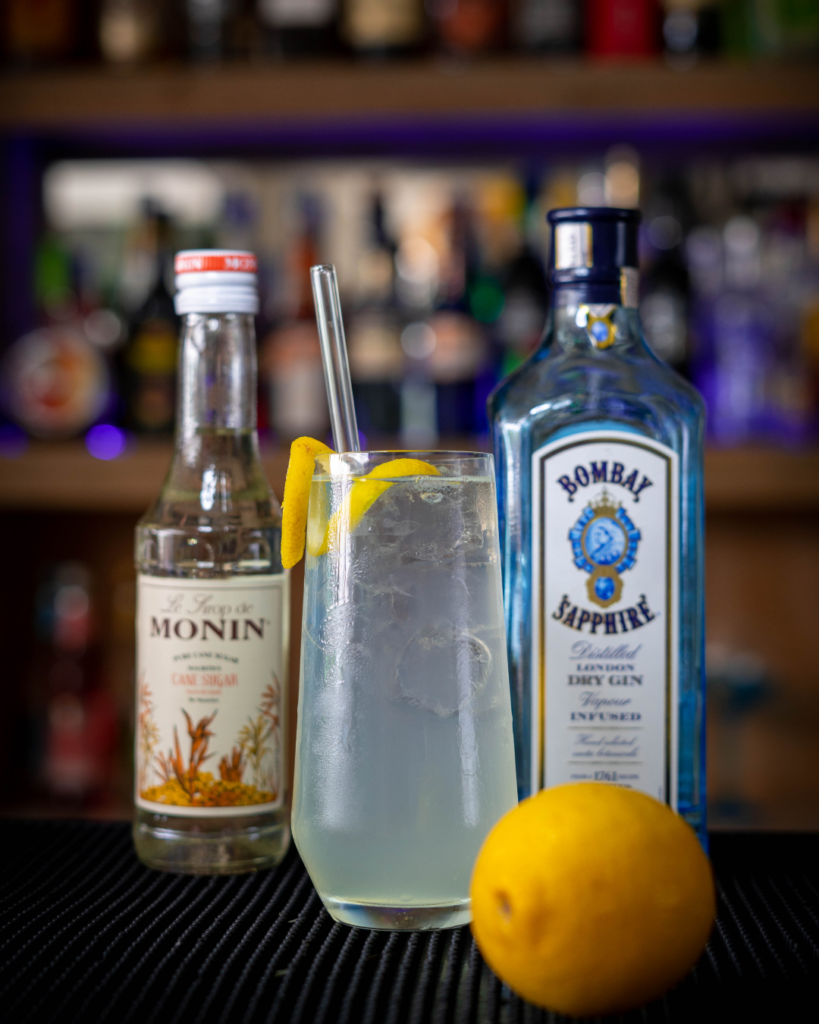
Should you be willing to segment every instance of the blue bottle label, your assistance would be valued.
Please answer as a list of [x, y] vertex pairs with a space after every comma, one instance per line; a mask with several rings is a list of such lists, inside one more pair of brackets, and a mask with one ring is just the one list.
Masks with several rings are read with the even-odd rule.
[[533, 618], [532, 649], [532, 791], [568, 781], [606, 781], [639, 790], [677, 807], [677, 734], [679, 539], [678, 455], [667, 446], [631, 432], [593, 430], [561, 437], [532, 454]]

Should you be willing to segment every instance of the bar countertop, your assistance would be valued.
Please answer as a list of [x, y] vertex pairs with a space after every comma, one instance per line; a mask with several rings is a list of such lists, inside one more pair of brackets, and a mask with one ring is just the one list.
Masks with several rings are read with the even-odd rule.
[[[486, 967], [467, 928], [437, 933], [370, 932], [334, 924], [322, 906], [293, 848], [278, 869], [251, 875], [209, 878], [165, 875], [144, 868], [134, 856], [127, 823], [0, 820], [3, 865], [0, 886], [0, 1019], [18, 1024], [28, 1022], [246, 1024], [281, 1021], [296, 1024], [544, 1024], [562, 1019], [518, 1000]], [[818, 1019], [815, 978], [819, 977], [819, 835], [725, 833], [713, 835], [711, 849], [719, 893], [718, 921], [707, 950], [692, 973], [666, 997], [616, 1020], [647, 1024], [677, 1022]], [[605, 949], [589, 949], [589, 957], [605, 957]]]

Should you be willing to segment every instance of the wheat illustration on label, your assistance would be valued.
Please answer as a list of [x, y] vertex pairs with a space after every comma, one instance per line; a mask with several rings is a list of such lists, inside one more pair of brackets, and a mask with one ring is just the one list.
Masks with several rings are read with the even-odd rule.
[[148, 767], [153, 759], [155, 749], [159, 742], [159, 731], [155, 718], [155, 707], [152, 693], [143, 673], [140, 677], [138, 688], [138, 705], [137, 728], [138, 754], [138, 788], [141, 793], [146, 788], [146, 776]]
[[[262, 692], [256, 714], [249, 716], [227, 754], [223, 754], [218, 764], [218, 777], [203, 766], [218, 753], [208, 748], [217, 735], [215, 726], [218, 710], [195, 721], [184, 708], [180, 708], [189, 742], [186, 758], [180, 738], [178, 724], [173, 725], [173, 748], [154, 753], [160, 741], [159, 731], [153, 719], [153, 706], [150, 688], [143, 679], [139, 687], [138, 744], [140, 759], [138, 783], [140, 796], [146, 801], [183, 807], [232, 807], [269, 803], [278, 799], [280, 788], [281, 723], [280, 719], [281, 685], [275, 673], [271, 673], [272, 679]], [[157, 785], [146, 785], [146, 777], [151, 768], [160, 781]], [[251, 779], [245, 780], [249, 768]]]

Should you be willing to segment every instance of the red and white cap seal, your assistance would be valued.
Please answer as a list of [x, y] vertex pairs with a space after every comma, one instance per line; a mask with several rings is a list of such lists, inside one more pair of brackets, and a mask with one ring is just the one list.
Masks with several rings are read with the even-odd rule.
[[257, 277], [257, 259], [253, 253], [238, 250], [202, 249], [181, 251], [175, 257], [175, 280], [177, 291], [175, 298], [176, 312], [180, 315], [191, 313], [243, 313], [256, 314], [258, 310]]

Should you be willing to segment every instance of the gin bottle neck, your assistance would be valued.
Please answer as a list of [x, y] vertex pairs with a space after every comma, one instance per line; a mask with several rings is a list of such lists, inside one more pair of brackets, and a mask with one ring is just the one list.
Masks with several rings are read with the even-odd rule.
[[622, 355], [629, 351], [646, 350], [642, 335], [636, 299], [637, 285], [635, 273], [628, 289], [622, 289], [612, 284], [592, 284], [562, 285], [554, 288], [548, 325], [544, 340], [546, 347], [574, 352], [593, 351], [615, 355]]
[[256, 424], [256, 387], [257, 371], [254, 323], [252, 315], [244, 313], [191, 313], [186, 315], [182, 332], [176, 446], [188, 462], [217, 443], [221, 447], [232, 438], [255, 436]]
[[622, 306], [626, 308], [637, 308], [639, 301], [639, 270], [631, 267], [621, 267], [618, 276], [615, 269], [615, 276], [606, 275], [603, 279], [595, 272], [596, 268], [592, 267], [581, 275], [574, 272], [553, 272], [552, 305], [557, 308], [585, 304]]

